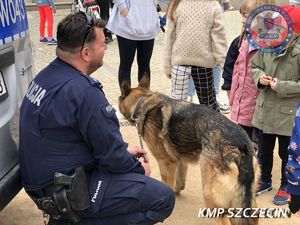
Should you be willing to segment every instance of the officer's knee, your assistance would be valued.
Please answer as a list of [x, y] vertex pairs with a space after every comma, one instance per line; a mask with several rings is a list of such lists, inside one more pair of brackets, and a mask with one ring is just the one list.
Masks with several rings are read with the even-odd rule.
[[166, 217], [165, 218], [169, 217], [171, 214], [173, 210], [175, 203], [175, 194], [173, 190], [169, 188], [168, 187], [166, 199], [167, 205], [166, 203], [165, 213]]
[[160, 195], [160, 203], [161, 201], [160, 207], [157, 208], [157, 211], [160, 215], [162, 219], [163, 220], [159, 221], [157, 222], [162, 222], [162, 221], [170, 216], [173, 210], [175, 203], [175, 194], [173, 190], [167, 186], [165, 185], [164, 184], [161, 188]]

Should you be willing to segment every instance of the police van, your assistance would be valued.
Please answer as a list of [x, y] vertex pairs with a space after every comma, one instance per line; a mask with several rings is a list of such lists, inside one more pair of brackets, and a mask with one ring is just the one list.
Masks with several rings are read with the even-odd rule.
[[33, 62], [32, 45], [29, 36], [28, 22], [24, 0], [1, 0], [0, 3], [0, 211], [4, 208], [21, 189], [22, 185], [18, 162], [18, 152], [19, 132], [18, 128], [19, 118], [19, 108], [28, 86], [33, 77]]

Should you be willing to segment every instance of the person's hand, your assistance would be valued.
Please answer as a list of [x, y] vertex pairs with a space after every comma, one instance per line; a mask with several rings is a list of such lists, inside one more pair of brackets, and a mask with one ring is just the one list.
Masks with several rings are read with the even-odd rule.
[[272, 78], [274, 79], [270, 82], [270, 86], [272, 90], [276, 91], [276, 87], [278, 79], [276, 78]]
[[52, 8], [53, 13], [56, 13], [56, 8]]
[[291, 193], [291, 198], [289, 202], [289, 207], [290, 211], [294, 214], [300, 210], [300, 195], [292, 195]]
[[263, 75], [259, 78], [259, 83], [266, 86], [270, 85], [270, 81], [271, 82], [273, 78], [270, 76], [265, 74]]
[[146, 151], [142, 148], [138, 146], [134, 145], [128, 144], [128, 148], [127, 149], [130, 155], [131, 155], [139, 159], [140, 158], [144, 158], [145, 162], [149, 162], [149, 159]]
[[171, 74], [166, 74], [166, 77], [169, 79], [171, 79]]
[[145, 171], [145, 175], [148, 176], [150, 176], [151, 172], [149, 161], [147, 161], [143, 158], [145, 157], [141, 157], [138, 159], [141, 164], [143, 167]]
[[125, 8], [120, 12], [122, 16], [126, 17], [127, 16], [129, 11], [128, 12], [128, 8]]

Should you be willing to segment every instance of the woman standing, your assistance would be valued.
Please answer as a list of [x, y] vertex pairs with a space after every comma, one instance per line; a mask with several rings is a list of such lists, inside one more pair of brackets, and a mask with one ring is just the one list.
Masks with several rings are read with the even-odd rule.
[[119, 85], [121, 85], [122, 81], [127, 80], [131, 83], [131, 79], [130, 77], [132, 64], [135, 56], [135, 52], [137, 52], [138, 74], [138, 80], [140, 80], [145, 72], [150, 76], [150, 64], [154, 43], [154, 38], [160, 32], [159, 22], [159, 18], [156, 10], [157, 0], [114, 0], [114, 6], [112, 10], [110, 18], [106, 27], [108, 29], [117, 35], [118, 46], [119, 48], [120, 62], [118, 75], [119, 77]]

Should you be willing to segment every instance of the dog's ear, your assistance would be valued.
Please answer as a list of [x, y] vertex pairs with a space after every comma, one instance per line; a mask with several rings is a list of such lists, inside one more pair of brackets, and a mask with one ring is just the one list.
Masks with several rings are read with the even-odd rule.
[[121, 95], [120, 98], [123, 99], [127, 96], [129, 95], [131, 88], [131, 86], [129, 80], [123, 80], [120, 87], [121, 91]]
[[138, 86], [148, 89], [150, 88], [150, 78], [147, 72], [144, 72], [144, 73], [141, 80], [140, 79], [139, 84]]

